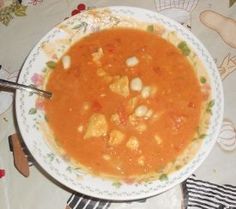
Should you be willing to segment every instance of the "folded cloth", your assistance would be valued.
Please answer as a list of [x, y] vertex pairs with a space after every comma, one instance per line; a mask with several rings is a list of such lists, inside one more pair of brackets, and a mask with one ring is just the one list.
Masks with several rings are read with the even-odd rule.
[[185, 209], [236, 209], [236, 186], [228, 185], [229, 184], [222, 185], [218, 185], [210, 182], [197, 179], [195, 175], [193, 175], [185, 181], [182, 185], [183, 189], [184, 201]]

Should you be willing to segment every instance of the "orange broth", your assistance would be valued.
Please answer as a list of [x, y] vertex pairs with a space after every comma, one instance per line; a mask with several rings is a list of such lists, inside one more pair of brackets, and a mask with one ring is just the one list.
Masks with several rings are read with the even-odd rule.
[[[71, 63], [69, 69], [64, 69], [62, 60], [59, 61], [50, 76], [47, 85], [47, 90], [53, 92], [52, 100], [46, 101], [45, 108], [49, 125], [53, 131], [57, 142], [72, 159], [86, 167], [94, 173], [122, 177], [138, 176], [160, 171], [170, 162], [174, 161], [179, 154], [191, 143], [200, 120], [202, 97], [199, 83], [192, 67], [180, 50], [154, 33], [133, 29], [121, 28], [101, 31], [89, 35], [72, 46], [66, 54], [70, 57]], [[110, 86], [122, 78], [128, 79], [128, 95], [126, 81], [126, 93], [122, 95], [122, 85], [115, 90]], [[131, 90], [131, 80], [138, 77], [142, 82], [142, 91]], [[145, 107], [146, 111], [144, 116], [137, 115], [139, 106]], [[127, 58], [135, 58], [138, 63], [127, 66]], [[148, 96], [142, 96], [144, 87], [149, 90]]]

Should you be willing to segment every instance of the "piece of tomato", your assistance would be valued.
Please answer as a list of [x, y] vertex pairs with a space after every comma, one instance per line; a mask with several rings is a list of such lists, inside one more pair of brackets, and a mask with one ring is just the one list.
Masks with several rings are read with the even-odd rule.
[[102, 105], [96, 100], [92, 102], [92, 110], [95, 112], [100, 112], [102, 108]]

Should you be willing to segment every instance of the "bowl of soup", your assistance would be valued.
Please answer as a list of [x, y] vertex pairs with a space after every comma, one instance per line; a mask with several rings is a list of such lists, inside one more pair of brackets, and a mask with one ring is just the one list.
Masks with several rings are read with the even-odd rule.
[[33, 49], [26, 60], [19, 77], [19, 82], [49, 91], [53, 94], [52, 99], [46, 99], [26, 92], [16, 91], [16, 116], [21, 134], [29, 150], [42, 168], [56, 180], [77, 192], [98, 198], [116, 200], [132, 200], [148, 197], [159, 194], [182, 182], [197, 169], [206, 158], [214, 144], [221, 124], [223, 112], [223, 97], [221, 80], [213, 60], [206, 49], [193, 34], [177, 23], [154, 12], [138, 8], [126, 7], [110, 7], [90, 10], [72, 17], [59, 24], [43, 37]]

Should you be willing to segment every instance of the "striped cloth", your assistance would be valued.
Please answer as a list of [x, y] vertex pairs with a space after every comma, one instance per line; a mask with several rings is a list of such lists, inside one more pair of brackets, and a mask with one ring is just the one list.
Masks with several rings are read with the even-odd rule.
[[185, 205], [185, 209], [236, 209], [236, 186], [229, 185], [227, 184], [223, 185], [219, 185], [205, 181], [197, 179], [195, 175], [193, 175], [193, 176], [187, 179], [182, 185], [183, 189], [183, 193], [185, 197], [184, 200]]
[[[108, 209], [110, 206], [111, 205], [112, 201], [96, 199], [97, 198], [93, 198], [80, 194], [76, 193], [78, 194], [72, 194], [68, 200], [66, 209]], [[134, 203], [134, 202], [138, 203], [142, 203], [146, 202], [146, 199], [139, 199], [141, 200], [132, 201], [128, 201], [125, 203]], [[119, 203], [117, 202], [112, 202], [114, 203]]]
[[68, 200], [67, 203], [67, 208], [65, 209], [108, 209], [111, 203], [110, 201], [96, 199], [96, 198], [89, 197], [78, 193], [76, 194], [72, 194]]
[[[186, 180], [186, 181], [182, 183], [183, 193], [184, 198], [183, 203], [184, 209], [236, 209], [236, 186], [229, 185], [227, 184], [223, 185], [219, 185], [209, 182], [197, 179], [195, 175], [193, 175]], [[112, 201], [101, 200], [83, 195], [78, 193], [76, 194], [72, 194], [67, 202], [67, 206], [66, 209], [108, 209]], [[152, 207], [155, 208], [155, 206]], [[144, 201], [146, 200], [141, 200]]]

